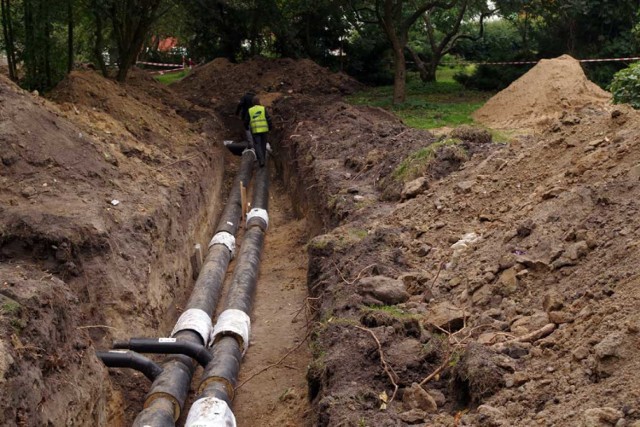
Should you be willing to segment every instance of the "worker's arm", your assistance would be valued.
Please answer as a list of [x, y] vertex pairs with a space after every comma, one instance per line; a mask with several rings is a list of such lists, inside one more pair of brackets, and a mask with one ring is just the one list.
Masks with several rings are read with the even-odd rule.
[[266, 109], [265, 110], [265, 118], [266, 118], [269, 129], [269, 130], [273, 130], [273, 126], [271, 118], [268, 113]]

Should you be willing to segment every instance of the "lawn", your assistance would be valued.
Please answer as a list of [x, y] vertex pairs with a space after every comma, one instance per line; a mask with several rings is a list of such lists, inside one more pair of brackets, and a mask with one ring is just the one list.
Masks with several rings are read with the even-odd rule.
[[188, 74], [190, 70], [180, 70], [182, 71], [171, 72], [167, 72], [169, 73], [155, 75], [154, 78], [161, 83], [167, 85], [171, 84], [184, 78]]
[[371, 88], [350, 97], [350, 102], [357, 105], [369, 105], [381, 107], [392, 111], [397, 115], [409, 126], [422, 129], [430, 129], [448, 126], [452, 127], [473, 122], [471, 114], [480, 107], [494, 94], [492, 93], [468, 90], [454, 80], [453, 76], [460, 68], [440, 67], [437, 74], [437, 81], [433, 83], [423, 83], [416, 73], [409, 73], [407, 81], [407, 99], [405, 103], [397, 105], [392, 105], [393, 86], [384, 86]]

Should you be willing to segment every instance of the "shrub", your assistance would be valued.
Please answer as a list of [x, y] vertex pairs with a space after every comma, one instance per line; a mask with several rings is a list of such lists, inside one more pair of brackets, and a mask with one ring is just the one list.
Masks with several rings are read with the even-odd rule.
[[610, 90], [613, 95], [613, 99], [615, 103], [627, 103], [636, 109], [640, 109], [640, 62], [636, 62], [627, 68], [616, 73], [610, 86]]

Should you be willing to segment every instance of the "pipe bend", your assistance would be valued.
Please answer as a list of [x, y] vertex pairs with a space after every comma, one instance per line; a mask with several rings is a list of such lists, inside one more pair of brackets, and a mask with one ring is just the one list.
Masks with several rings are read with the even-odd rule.
[[108, 368], [130, 368], [142, 373], [151, 381], [153, 382], [163, 370], [159, 365], [142, 355], [132, 351], [124, 350], [112, 350], [110, 351], [97, 351], [96, 355]]
[[205, 367], [212, 361], [212, 356], [203, 345], [175, 338], [133, 338], [129, 340], [114, 341], [113, 346], [114, 349], [128, 349], [144, 353], [161, 354], [181, 354], [190, 357], [198, 362], [201, 366]]

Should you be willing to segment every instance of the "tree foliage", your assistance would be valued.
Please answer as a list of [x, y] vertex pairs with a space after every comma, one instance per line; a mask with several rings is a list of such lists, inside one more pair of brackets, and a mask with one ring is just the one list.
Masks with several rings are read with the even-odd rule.
[[615, 103], [627, 103], [636, 109], [640, 109], [640, 63], [635, 63], [630, 66], [616, 73], [610, 87], [613, 97]]

